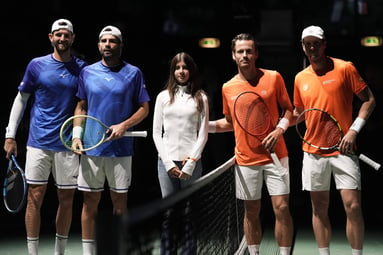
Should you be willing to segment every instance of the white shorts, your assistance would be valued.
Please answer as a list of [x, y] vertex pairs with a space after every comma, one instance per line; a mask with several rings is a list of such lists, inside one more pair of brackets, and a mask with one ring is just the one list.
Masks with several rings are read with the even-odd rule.
[[72, 189], [77, 188], [77, 180], [79, 169], [79, 156], [71, 151], [51, 151], [27, 146], [25, 172], [28, 185], [29, 184], [41, 184], [39, 185], [47, 184], [51, 172], [55, 181], [57, 188], [62, 189]]
[[361, 177], [359, 165], [359, 161], [357, 156], [341, 155], [326, 157], [310, 153], [304, 152], [302, 170], [302, 189], [309, 191], [326, 191], [330, 190], [331, 176], [333, 174], [335, 183], [337, 189], [361, 189]]
[[288, 157], [279, 159], [283, 167], [279, 168], [273, 163], [265, 165], [247, 166], [235, 165], [236, 198], [243, 200], [258, 200], [262, 198], [262, 193], [263, 181], [265, 181], [266, 186], [268, 190], [269, 195], [282, 195], [290, 193], [290, 185], [289, 168]]
[[132, 171], [132, 157], [98, 157], [81, 155], [80, 160], [80, 167], [78, 181], [78, 189], [83, 191], [94, 192], [99, 192], [104, 190], [105, 179], [107, 180], [109, 188], [113, 191], [119, 193], [127, 193], [131, 183]]

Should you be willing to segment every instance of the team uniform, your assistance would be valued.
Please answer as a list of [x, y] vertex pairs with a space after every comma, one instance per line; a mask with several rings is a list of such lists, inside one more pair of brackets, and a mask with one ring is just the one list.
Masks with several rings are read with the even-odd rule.
[[192, 177], [180, 183], [186, 185], [200, 177], [202, 173], [202, 165], [200, 160], [202, 152], [207, 141], [209, 114], [209, 110], [208, 99], [206, 95], [202, 93], [203, 103], [203, 108], [202, 112], [198, 112], [197, 107], [197, 103], [190, 94], [185, 93], [187, 86], [180, 86], [179, 84], [177, 93], [175, 95], [174, 102], [170, 104], [170, 97], [168, 89], [161, 91], [157, 96], [154, 110], [153, 123], [153, 137], [159, 156], [158, 164], [159, 170], [158, 174], [161, 185], [163, 197], [164, 197], [174, 192], [174, 186], [178, 186], [173, 182], [179, 183], [179, 179], [172, 178], [168, 175], [167, 171], [175, 167], [176, 162], [180, 163], [189, 157], [197, 160], [196, 167], [187, 173]]
[[[117, 67], [112, 68], [105, 66], [100, 61], [86, 67], [80, 74], [79, 86], [77, 97], [81, 100], [87, 100], [87, 114], [100, 120], [108, 126], [119, 123], [127, 119], [136, 111], [139, 104], [150, 101], [148, 93], [146, 89], [143, 75], [140, 69], [126, 62]], [[111, 189], [117, 192], [127, 192], [131, 181], [131, 159], [133, 155], [134, 137], [124, 137], [105, 143], [87, 152], [81, 158], [81, 162], [79, 180], [79, 189], [87, 191], [102, 191], [104, 187], [104, 180], [106, 175]], [[108, 178], [106, 168], [111, 173], [111, 168], [121, 173], [121, 178], [112, 180], [112, 173]], [[87, 134], [85, 130], [84, 139], [86, 139]], [[99, 167], [97, 170], [95, 166]]]
[[87, 64], [82, 60], [73, 56], [70, 62], [62, 62], [55, 60], [51, 54], [45, 56], [34, 58], [28, 65], [21, 83], [18, 88], [20, 92], [31, 94], [33, 98], [30, 115], [29, 134], [27, 144], [26, 176], [28, 184], [47, 184], [51, 170], [58, 188], [76, 188], [79, 162], [78, 156], [69, 151], [64, 146], [60, 140], [60, 129], [63, 122], [73, 114], [76, 104], [76, 95], [78, 83], [78, 77], [80, 72]]
[[237, 198], [248, 200], [256, 200], [261, 198], [261, 192], [262, 184], [264, 179], [268, 188], [270, 195], [280, 195], [289, 193], [288, 153], [283, 136], [280, 139], [274, 151], [281, 160], [282, 166], [286, 168], [286, 171], [280, 172], [272, 162], [270, 154], [258, 139], [245, 132], [239, 125], [234, 117], [234, 104], [235, 100], [240, 93], [246, 91], [253, 91], [260, 95], [268, 107], [272, 120], [273, 126], [276, 126], [279, 120], [279, 115], [278, 104], [291, 105], [291, 103], [282, 76], [276, 71], [260, 69], [264, 74], [260, 79], [257, 86], [253, 86], [248, 82], [240, 79], [237, 75], [223, 85], [222, 89], [223, 101], [223, 114], [233, 116], [232, 119], [235, 137], [235, 145]]
[[[311, 65], [306, 68], [297, 74], [295, 78], [294, 93], [294, 105], [303, 109], [314, 108], [318, 108], [327, 111], [337, 119], [344, 133], [347, 133], [353, 121], [352, 103], [354, 95], [359, 93], [365, 89], [367, 85], [358, 72], [352, 62], [330, 57], [334, 64], [333, 70], [329, 71], [325, 75], [319, 76], [313, 71]], [[328, 190], [330, 186], [331, 173], [333, 173], [336, 185], [338, 189], [360, 189], [360, 173], [358, 160], [356, 156], [343, 155], [337, 150], [322, 150], [312, 147], [305, 143], [301, 143], [304, 154], [302, 173], [303, 183], [303, 189], [313, 191]], [[312, 141], [313, 144], [320, 144], [320, 139], [327, 139], [323, 132], [324, 131], [314, 127], [309, 127], [314, 131], [308, 133], [309, 137], [305, 137], [306, 140]], [[315, 178], [320, 171], [321, 178]]]

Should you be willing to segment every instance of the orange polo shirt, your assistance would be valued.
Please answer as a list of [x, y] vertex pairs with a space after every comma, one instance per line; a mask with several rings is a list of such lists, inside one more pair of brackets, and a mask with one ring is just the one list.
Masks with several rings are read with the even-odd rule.
[[[327, 111], [337, 119], [344, 133], [346, 133], [351, 125], [353, 120], [352, 112], [353, 108], [352, 104], [354, 95], [359, 93], [365, 89], [367, 85], [358, 72], [352, 62], [342, 60], [335, 58], [331, 58], [334, 63], [334, 69], [319, 77], [312, 69], [311, 65], [300, 72], [295, 76], [294, 89], [294, 105], [305, 109], [312, 108], [318, 108]], [[320, 140], [327, 137], [320, 128], [315, 129], [315, 126], [310, 126], [310, 123], [306, 122], [306, 127], [314, 132], [307, 133], [304, 139], [314, 144], [320, 144]], [[339, 151], [328, 151], [320, 150], [303, 143], [302, 147], [303, 151], [326, 156], [337, 155]]]
[[[223, 104], [223, 114], [232, 116], [233, 124], [236, 145], [235, 146], [235, 153], [236, 163], [239, 165], [264, 165], [272, 162], [269, 152], [264, 147], [258, 139], [246, 133], [238, 124], [235, 119], [233, 110], [235, 100], [240, 93], [246, 91], [253, 91], [260, 95], [268, 107], [271, 117], [273, 126], [275, 127], [279, 120], [279, 115], [278, 104], [282, 102], [287, 105], [290, 105], [292, 110], [292, 104], [286, 89], [284, 81], [281, 75], [276, 71], [261, 69], [264, 73], [256, 86], [252, 86], [249, 82], [241, 80], [237, 74], [230, 80], [224, 84], [222, 88]], [[286, 146], [283, 136], [282, 136], [275, 148], [275, 152], [278, 156], [280, 158], [288, 156], [288, 152]]]

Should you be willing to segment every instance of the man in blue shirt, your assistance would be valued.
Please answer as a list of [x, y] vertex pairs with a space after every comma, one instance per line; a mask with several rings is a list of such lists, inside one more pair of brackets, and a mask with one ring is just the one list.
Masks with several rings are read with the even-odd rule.
[[[150, 99], [146, 89], [143, 75], [140, 69], [122, 60], [121, 55], [123, 47], [123, 38], [120, 30], [114, 26], [105, 26], [99, 34], [98, 48], [102, 58], [101, 60], [83, 69], [80, 75], [79, 89], [77, 94], [79, 100], [74, 115], [89, 115], [98, 119], [110, 127], [109, 141], [81, 155], [81, 159], [78, 183], [78, 189], [83, 192], [82, 228], [83, 254], [95, 254], [95, 223], [102, 190], [106, 179], [109, 186], [114, 215], [122, 215], [127, 209], [128, 189], [131, 183], [131, 171], [134, 141], [132, 137], [124, 137], [125, 131], [130, 130], [148, 116]], [[74, 147], [80, 146], [80, 139], [73, 139]], [[83, 136], [87, 135], [86, 129]]]
[[15, 139], [18, 127], [22, 119], [28, 100], [32, 97], [29, 132], [27, 146], [25, 171], [28, 185], [28, 195], [25, 220], [28, 249], [28, 255], [38, 254], [38, 247], [41, 221], [40, 216], [40, 211], [47, 188], [48, 180], [51, 172], [56, 184], [59, 204], [56, 219], [56, 237], [55, 254], [64, 254], [72, 220], [73, 197], [77, 187], [77, 181], [79, 162], [79, 157], [64, 147], [60, 140], [60, 128], [65, 119], [73, 115], [77, 100], [76, 95], [78, 83], [78, 77], [81, 70], [87, 63], [71, 54], [71, 47], [75, 38], [72, 23], [66, 19], [59, 19], [54, 22], [48, 35], [50, 41], [53, 48], [53, 53], [32, 59], [26, 68], [24, 76], [18, 88], [19, 91], [14, 101], [11, 111], [7, 128], [4, 148], [7, 159], [13, 154], [17, 156], [17, 144]]

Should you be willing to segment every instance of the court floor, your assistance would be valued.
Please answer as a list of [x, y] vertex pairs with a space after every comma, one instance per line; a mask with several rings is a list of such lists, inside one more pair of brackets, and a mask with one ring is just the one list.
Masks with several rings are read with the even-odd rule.
[[[314, 255], [318, 254], [313, 234], [309, 227], [297, 229], [296, 233], [295, 242], [292, 255]], [[2, 236], [0, 240], [0, 255], [20, 255], [27, 254], [26, 247], [26, 242], [24, 236]], [[383, 229], [375, 228], [377, 229], [366, 229], [364, 248], [364, 255], [383, 255]], [[338, 228], [333, 230], [333, 235], [330, 249], [332, 254], [337, 255], [350, 255], [351, 251], [345, 236], [344, 231]], [[278, 255], [278, 248], [275, 243], [272, 230], [266, 228], [261, 246], [261, 255]], [[82, 255], [81, 240], [80, 233], [74, 233], [69, 237], [66, 255]], [[42, 236], [40, 240], [40, 246], [39, 255], [52, 255], [54, 246], [54, 235], [50, 236]], [[158, 251], [153, 251], [153, 255], [159, 254]], [[242, 254], [247, 254], [247, 249], [246, 251]], [[106, 254], [110, 255], [114, 254]]]

